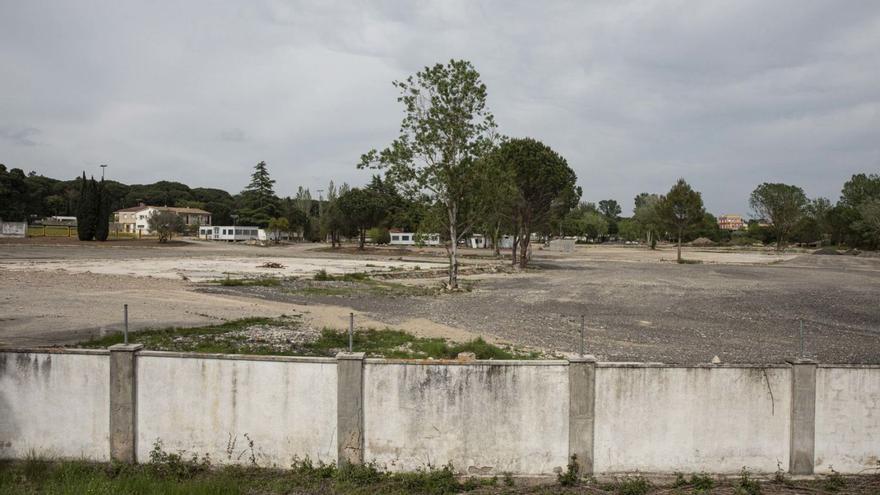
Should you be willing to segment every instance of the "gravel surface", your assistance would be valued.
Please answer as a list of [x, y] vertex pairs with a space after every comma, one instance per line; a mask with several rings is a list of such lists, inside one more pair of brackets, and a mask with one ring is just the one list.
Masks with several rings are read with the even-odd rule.
[[[686, 248], [685, 258], [700, 260], [703, 264], [674, 265], [674, 250], [668, 247], [653, 252], [644, 248], [579, 246], [571, 255], [536, 250], [533, 269], [522, 273], [479, 273], [468, 278], [477, 281], [472, 292], [432, 295], [434, 291], [343, 290], [338, 293], [303, 292], [295, 287], [220, 287], [180, 280], [43, 270], [32, 264], [28, 270], [13, 270], [14, 265], [45, 261], [44, 267], [104, 260], [117, 264], [155, 258], [165, 263], [178, 259], [240, 260], [253, 268], [270, 258], [292, 267], [299, 258], [326, 259], [329, 267], [354, 257], [364, 266], [380, 261], [409, 261], [428, 271], [442, 261], [442, 250], [373, 249], [365, 253], [316, 249], [314, 244], [266, 248], [198, 242], [164, 247], [144, 244], [70, 243], [61, 245], [0, 243], [0, 342], [15, 345], [66, 343], [120, 328], [122, 302], [131, 304], [133, 328], [200, 325], [244, 317], [301, 313], [310, 328], [345, 328], [351, 310], [363, 326], [392, 326], [418, 334], [466, 340], [482, 334], [490, 340], [569, 353], [578, 350], [579, 315], [586, 314], [588, 351], [605, 360], [643, 360], [673, 363], [706, 363], [717, 355], [724, 362], [780, 362], [800, 354], [799, 321], [804, 323], [807, 354], [825, 363], [880, 363], [880, 256], [822, 256], [798, 253], [776, 254], [767, 250], [736, 251]], [[482, 252], [467, 252], [465, 270], [495, 264]], [[389, 282], [437, 287], [440, 278], [390, 280]], [[358, 284], [335, 284], [354, 289]]]
[[252, 296], [274, 301], [345, 306], [391, 325], [418, 317], [518, 344], [565, 352], [578, 350], [579, 314], [587, 315], [587, 350], [603, 360], [620, 361], [634, 360], [676, 363], [706, 363], [717, 355], [724, 362], [780, 362], [800, 354], [799, 321], [804, 321], [806, 354], [826, 363], [880, 363], [880, 260], [875, 258], [835, 257], [803, 255], [771, 265], [678, 264], [650, 262], [594, 262], [586, 260], [549, 260], [536, 262], [537, 270], [523, 274], [488, 276], [478, 282], [473, 292], [404, 298], [377, 297], [367, 289], [360, 294], [340, 296], [301, 295], [270, 287], [205, 289], [211, 292]]

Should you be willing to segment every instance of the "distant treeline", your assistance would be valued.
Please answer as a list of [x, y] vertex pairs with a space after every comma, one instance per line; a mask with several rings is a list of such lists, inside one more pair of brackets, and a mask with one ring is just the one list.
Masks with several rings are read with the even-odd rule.
[[[30, 220], [51, 216], [76, 216], [82, 189], [83, 178], [79, 177], [69, 180], [60, 180], [39, 175], [35, 172], [26, 173], [20, 168], [8, 168], [0, 163], [0, 218], [10, 221]], [[161, 181], [151, 184], [137, 184], [129, 185], [106, 179], [104, 183], [112, 211], [142, 203], [155, 206], [186, 206], [202, 208], [211, 212], [216, 222], [231, 223], [230, 214], [235, 210], [235, 197], [223, 190], [210, 188], [192, 188], [179, 182]]]

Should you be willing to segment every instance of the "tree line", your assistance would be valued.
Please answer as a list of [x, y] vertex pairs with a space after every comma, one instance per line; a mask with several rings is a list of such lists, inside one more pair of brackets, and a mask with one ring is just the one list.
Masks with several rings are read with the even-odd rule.
[[[449, 288], [458, 287], [458, 244], [475, 233], [484, 234], [498, 252], [502, 236], [509, 235], [514, 265], [527, 266], [533, 237], [572, 236], [597, 242], [612, 240], [643, 240], [653, 248], [659, 240], [674, 241], [679, 245], [699, 237], [736, 244], [775, 243], [780, 250], [787, 242], [828, 242], [872, 249], [880, 246], [880, 175], [857, 174], [844, 185], [840, 200], [834, 205], [826, 198], [809, 199], [797, 185], [763, 183], [750, 194], [749, 203], [755, 218], [743, 233], [720, 230], [716, 218], [705, 210], [701, 194], [680, 178], [666, 194], [642, 193], [635, 197], [632, 217], [622, 217], [622, 207], [612, 198], [595, 203], [582, 201], [575, 173], [561, 155], [543, 143], [530, 137], [515, 138], [502, 135], [487, 105], [487, 88], [470, 61], [455, 60], [427, 67], [404, 80], [394, 82], [404, 111], [399, 136], [384, 148], [363, 153], [357, 167], [377, 172], [363, 188], [329, 183], [326, 197], [314, 198], [308, 188], [300, 187], [294, 196], [278, 198], [266, 162], [256, 163], [249, 184], [236, 196], [218, 189], [194, 188], [175, 182], [162, 181], [147, 185], [126, 185], [113, 181], [102, 181], [101, 189], [111, 210], [138, 204], [199, 207], [212, 212], [214, 225], [254, 225], [276, 231], [295, 231], [305, 240], [329, 240], [335, 248], [343, 238], [357, 239], [360, 249], [369, 238], [377, 242], [387, 241], [389, 228], [396, 227], [408, 232], [439, 233], [449, 255]], [[10, 220], [25, 219], [29, 216], [69, 215], [78, 210], [84, 188], [89, 189], [84, 177], [62, 182], [0, 165], [0, 217]]]

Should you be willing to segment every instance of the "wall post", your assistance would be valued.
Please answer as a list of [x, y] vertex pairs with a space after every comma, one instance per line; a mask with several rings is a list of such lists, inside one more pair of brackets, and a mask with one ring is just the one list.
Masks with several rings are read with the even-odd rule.
[[810, 475], [814, 473], [815, 447], [815, 416], [816, 394], [816, 375], [817, 365], [816, 361], [805, 359], [788, 360], [791, 365], [792, 389], [790, 428], [789, 473], [795, 475]]
[[136, 418], [137, 406], [136, 402], [137, 392], [136, 359], [137, 352], [143, 348], [143, 344], [117, 344], [110, 347], [110, 415], [109, 419], [110, 427], [110, 456], [112, 460], [125, 463], [136, 463], [137, 416]]
[[569, 444], [568, 452], [569, 456], [576, 455], [581, 475], [588, 476], [593, 474], [594, 466], [594, 445], [596, 378], [596, 360], [594, 356], [588, 355], [583, 357], [569, 358]]
[[364, 460], [364, 437], [363, 433], [364, 425], [363, 372], [365, 353], [355, 353], [341, 352], [336, 355], [337, 363], [337, 431], [338, 465], [343, 466], [349, 464], [362, 464]]

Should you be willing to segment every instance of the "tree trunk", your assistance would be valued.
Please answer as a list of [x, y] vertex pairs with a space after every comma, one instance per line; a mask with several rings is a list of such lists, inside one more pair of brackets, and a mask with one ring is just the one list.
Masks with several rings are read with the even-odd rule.
[[495, 227], [492, 240], [493, 244], [494, 254], [496, 257], [500, 256], [500, 245], [499, 241], [500, 233], [500, 222], [498, 222]]
[[448, 208], [449, 222], [450, 243], [449, 258], [449, 263], [448, 286], [449, 289], [458, 289], [457, 241], [457, 227], [456, 223], [457, 219], [457, 212], [454, 204]]
[[366, 232], [365, 228], [360, 230], [359, 239], [359, 250], [364, 250], [365, 244], [365, 236]]
[[681, 249], [682, 230], [680, 228], [679, 230], [677, 240], [677, 262], [680, 263], [682, 262]]
[[530, 242], [530, 224], [526, 222], [523, 225], [521, 236], [522, 236], [520, 258], [519, 266], [524, 269], [527, 265], [528, 261], [528, 253]]

